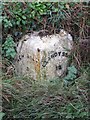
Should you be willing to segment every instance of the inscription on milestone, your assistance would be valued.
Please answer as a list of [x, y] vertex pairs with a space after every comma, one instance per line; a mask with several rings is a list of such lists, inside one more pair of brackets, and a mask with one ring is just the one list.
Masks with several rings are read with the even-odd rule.
[[47, 60], [45, 59], [41, 61], [43, 62], [41, 62], [43, 67], [47, 67], [46, 66], [49, 62], [50, 60], [56, 57], [62, 57], [60, 56], [67, 57], [68, 55], [68, 53], [64, 51], [61, 52], [61, 51], [57, 52], [53, 52], [52, 54], [48, 54], [48, 59]]

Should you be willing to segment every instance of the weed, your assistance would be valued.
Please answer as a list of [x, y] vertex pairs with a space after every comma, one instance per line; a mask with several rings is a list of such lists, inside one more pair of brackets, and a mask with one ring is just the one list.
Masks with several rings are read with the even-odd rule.
[[12, 37], [10, 36], [12, 35], [8, 35], [5, 42], [2, 46], [3, 50], [4, 55], [5, 53], [5, 57], [7, 57], [9, 59], [13, 59], [14, 58], [16, 54], [15, 47], [16, 46], [14, 42]]
[[[83, 75], [76, 79], [75, 78], [75, 82], [72, 86], [70, 83], [68, 87], [63, 86], [63, 80], [59, 79], [48, 80], [46, 81], [44, 80], [40, 82], [41, 81], [33, 81], [29, 76], [28, 78], [26, 77], [19, 78], [17, 77], [11, 80], [15, 82], [10, 86], [14, 86], [17, 90], [12, 91], [10, 87], [10, 89], [8, 87], [7, 90], [8, 92], [8, 89], [11, 91], [12, 99], [10, 100], [10, 104], [8, 104], [9, 110], [11, 112], [6, 112], [6, 116], [14, 118], [21, 118], [26, 119], [26, 118], [35, 120], [38, 119], [55, 119], [53, 118], [61, 119], [59, 118], [66, 119], [83, 118], [87, 118], [87, 120], [89, 116], [88, 107], [88, 96], [87, 92], [88, 90], [87, 85], [89, 82], [86, 78], [87, 74], [84, 70]], [[4, 83], [3, 85], [3, 89], [4, 91], [6, 87]], [[5, 83], [12, 84], [6, 80], [5, 80]], [[4, 111], [5, 107], [3, 104], [3, 109]], [[74, 72], [76, 73], [75, 70]], [[16, 91], [18, 92], [13, 92]], [[9, 95], [9, 92], [8, 93]], [[7, 114], [8, 113], [8, 116]]]

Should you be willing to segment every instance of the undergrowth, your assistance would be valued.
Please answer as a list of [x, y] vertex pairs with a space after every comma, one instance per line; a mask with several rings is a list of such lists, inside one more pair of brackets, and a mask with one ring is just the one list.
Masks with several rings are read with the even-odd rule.
[[68, 86], [64, 84], [64, 80], [59, 78], [45, 81], [46, 80], [40, 81], [34, 81], [29, 77], [14, 77], [11, 79], [7, 79], [2, 81], [3, 89], [3, 112], [5, 113], [4, 120], [10, 119], [13, 120], [14, 118], [23, 119], [21, 120], [28, 119], [35, 120], [39, 119], [43, 120], [60, 119], [64, 120], [67, 119], [84, 119], [88, 120], [89, 118], [89, 87], [88, 85], [90, 84], [89, 77], [90, 79], [89, 74], [90, 68], [88, 67], [87, 69], [83, 69], [82, 73], [81, 71], [81, 76], [75, 79], [73, 84], [69, 84]]

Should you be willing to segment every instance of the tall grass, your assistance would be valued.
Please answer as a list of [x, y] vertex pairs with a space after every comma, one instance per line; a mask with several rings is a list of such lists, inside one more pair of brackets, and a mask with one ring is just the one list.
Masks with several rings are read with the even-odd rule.
[[89, 119], [89, 92], [88, 94], [89, 90], [88, 84], [90, 84], [89, 77], [89, 68], [85, 69], [83, 69], [83, 71], [80, 77], [77, 78], [73, 84], [69, 84], [68, 86], [65, 86], [63, 79], [57, 78], [59, 79], [55, 79], [44, 81], [46, 80], [40, 81], [34, 81], [29, 77], [15, 77], [11, 79], [4, 80], [2, 81], [3, 89], [3, 113], [4, 111], [6, 115], [4, 118], [5, 120], [8, 119], [12, 118], [25, 119], [30, 119], [35, 120], [39, 119], [43, 120], [52, 119], [61, 119], [59, 118], [66, 119], [73, 119], [77, 118], [82, 119]]

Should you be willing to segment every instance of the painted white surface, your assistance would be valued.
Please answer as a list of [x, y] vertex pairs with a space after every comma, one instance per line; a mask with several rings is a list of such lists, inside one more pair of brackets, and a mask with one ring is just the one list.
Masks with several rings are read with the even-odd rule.
[[[67, 54], [71, 53], [66, 50], [71, 50], [73, 46], [73, 43], [71, 35], [66, 32], [67, 31], [61, 30], [59, 34], [44, 36], [42, 37], [38, 36], [38, 34], [25, 35], [21, 40], [17, 48], [17, 58], [19, 60], [15, 62], [17, 73], [17, 74], [22, 75], [29, 75], [34, 79], [51, 79], [55, 77], [62, 76], [65, 72], [67, 67], [68, 61], [68, 57], [62, 54], [67, 53]], [[61, 66], [61, 70], [60, 67], [58, 70], [58, 66], [60, 66]], [[38, 58], [38, 54], [39, 56], [41, 58]], [[40, 63], [40, 67], [39, 65]]]

